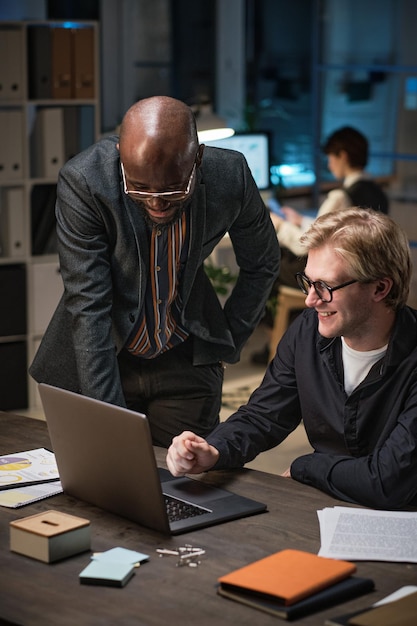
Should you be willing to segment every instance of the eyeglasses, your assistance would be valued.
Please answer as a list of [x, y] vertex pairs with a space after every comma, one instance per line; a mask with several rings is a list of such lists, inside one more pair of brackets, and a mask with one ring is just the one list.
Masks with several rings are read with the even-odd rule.
[[185, 190], [180, 190], [160, 192], [154, 192], [131, 190], [128, 189], [126, 179], [123, 163], [121, 161], [121, 167], [124, 190], [125, 194], [145, 200], [156, 198], [161, 198], [171, 202], [175, 202], [183, 200], [189, 196], [196, 168], [196, 163], [195, 161]]
[[314, 287], [315, 292], [318, 297], [324, 302], [331, 302], [333, 298], [333, 292], [347, 286], [352, 284], [358, 282], [356, 279], [348, 281], [334, 287], [331, 287], [321, 280], [316, 281], [312, 281], [303, 273], [300, 272], [296, 274], [296, 279], [299, 287], [304, 294], [308, 296], [311, 287]]

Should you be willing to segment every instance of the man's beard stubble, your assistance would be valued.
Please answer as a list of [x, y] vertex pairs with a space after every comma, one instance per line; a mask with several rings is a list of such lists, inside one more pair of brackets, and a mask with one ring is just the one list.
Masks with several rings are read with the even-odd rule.
[[172, 226], [176, 222], [178, 221], [186, 209], [186, 207], [190, 204], [190, 200], [185, 201], [176, 203], [177, 204], [176, 209], [172, 216], [170, 220], [166, 222], [156, 222], [152, 220], [147, 210], [146, 205], [143, 201], [137, 200], [139, 201], [134, 201], [140, 210], [146, 222], [149, 227], [154, 228], [166, 229]]

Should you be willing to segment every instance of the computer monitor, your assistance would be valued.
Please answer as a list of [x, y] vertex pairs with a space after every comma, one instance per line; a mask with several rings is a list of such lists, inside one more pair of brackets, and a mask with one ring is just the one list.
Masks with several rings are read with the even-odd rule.
[[270, 188], [270, 138], [268, 132], [253, 132], [237, 133], [230, 137], [223, 139], [211, 141], [205, 141], [205, 145], [235, 150], [241, 152], [245, 157], [254, 179], [259, 189], [264, 190]]

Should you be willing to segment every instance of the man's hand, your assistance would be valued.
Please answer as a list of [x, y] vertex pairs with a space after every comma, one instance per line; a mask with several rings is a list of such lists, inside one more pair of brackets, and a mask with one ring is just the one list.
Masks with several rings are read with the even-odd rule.
[[182, 476], [185, 474], [199, 474], [208, 470], [214, 465], [219, 457], [219, 451], [214, 447], [209, 445], [206, 440], [187, 430], [182, 433], [173, 439], [168, 451], [166, 459], [169, 470], [173, 476]]
[[301, 226], [303, 217], [299, 212], [292, 208], [287, 206], [282, 206], [282, 210], [285, 215], [286, 219], [291, 223], [299, 227]]
[[281, 475], [282, 477], [286, 477], [291, 478], [291, 474], [290, 467], [286, 469]]
[[207, 443], [205, 439], [189, 431], [185, 431], [174, 438], [168, 451], [166, 459], [169, 471], [175, 476], [181, 476], [188, 473], [192, 473], [197, 474], [209, 470], [216, 462], [219, 456], [218, 450]]

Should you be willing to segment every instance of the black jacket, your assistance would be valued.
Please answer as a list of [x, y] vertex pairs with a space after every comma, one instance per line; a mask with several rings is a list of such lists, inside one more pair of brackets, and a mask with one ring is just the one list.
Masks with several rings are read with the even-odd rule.
[[[35, 380], [82, 393], [121, 406], [125, 404], [117, 362], [117, 354], [124, 346], [143, 305], [149, 268], [148, 233], [145, 222], [135, 203], [123, 191], [116, 135], [100, 141], [65, 164], [60, 173], [56, 208], [59, 257], [65, 292], [51, 321], [30, 370]], [[213, 363], [222, 360], [231, 363], [238, 362], [242, 348], [262, 316], [266, 300], [279, 269], [279, 248], [275, 232], [245, 159], [239, 152], [206, 147], [189, 208], [191, 227], [189, 254], [179, 287], [183, 304], [181, 324], [193, 335], [194, 365]], [[204, 270], [203, 263], [227, 232], [230, 236], [239, 269], [237, 281], [223, 308]]]
[[239, 466], [253, 459], [258, 454], [279, 444], [303, 420], [309, 440], [315, 452], [296, 459], [291, 466], [291, 474], [294, 479], [316, 487], [340, 499], [376, 508], [403, 508], [417, 501], [417, 311], [406, 306], [398, 312], [394, 329], [384, 358], [374, 365], [365, 380], [348, 397], [344, 390], [340, 338], [325, 339], [317, 332], [317, 315], [314, 309], [307, 309], [296, 319], [279, 344], [276, 356], [269, 366], [262, 384], [252, 395], [247, 405], [241, 408], [226, 422], [218, 426], [207, 440], [220, 451], [220, 457], [215, 469]]

